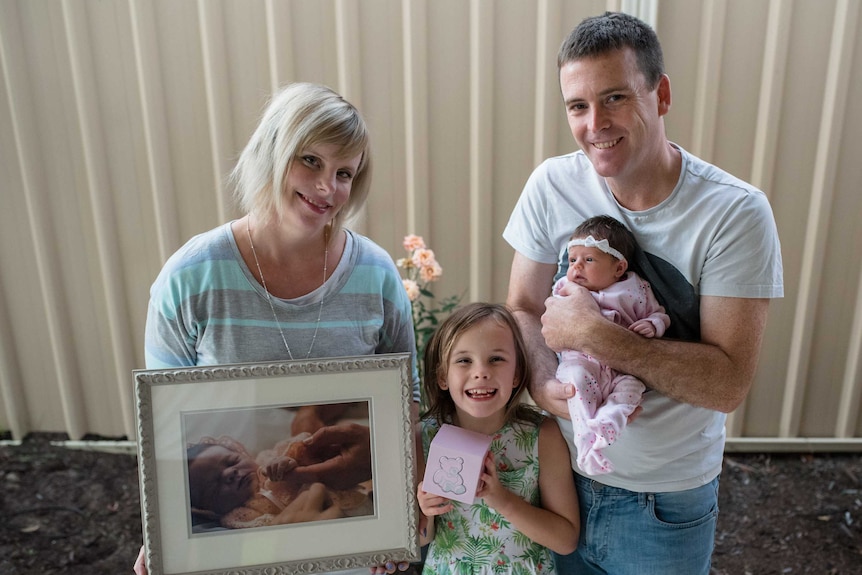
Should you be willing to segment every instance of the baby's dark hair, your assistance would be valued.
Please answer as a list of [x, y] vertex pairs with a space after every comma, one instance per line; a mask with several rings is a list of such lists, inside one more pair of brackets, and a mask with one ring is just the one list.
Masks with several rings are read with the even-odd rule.
[[601, 215], [592, 217], [582, 222], [575, 230], [569, 239], [584, 238], [591, 236], [597, 240], [607, 239], [611, 247], [619, 251], [628, 262], [632, 262], [635, 254], [637, 243], [633, 234], [622, 222], [608, 215]]
[[526, 346], [520, 329], [513, 315], [504, 305], [478, 302], [465, 305], [452, 312], [438, 327], [427, 343], [424, 354], [424, 367], [423, 382], [427, 407], [422, 418], [432, 417], [440, 423], [453, 423], [456, 412], [455, 404], [448, 390], [441, 389], [438, 383], [447, 377], [448, 362], [453, 348], [458, 337], [468, 330], [483, 321], [489, 319], [509, 328], [513, 336], [517, 366], [515, 375], [517, 384], [507, 404], [506, 420], [539, 423], [543, 417], [540, 411], [532, 406], [521, 402], [521, 397], [531, 380], [532, 375]]
[[[214, 443], [208, 443], [202, 442], [189, 446], [187, 449], [187, 465], [189, 474], [191, 474], [192, 463], [205, 451], [217, 444]], [[195, 512], [208, 512], [213, 513], [212, 510], [203, 509], [200, 504], [200, 498], [201, 494], [195, 489], [190, 489], [189, 495], [190, 497], [190, 505]]]

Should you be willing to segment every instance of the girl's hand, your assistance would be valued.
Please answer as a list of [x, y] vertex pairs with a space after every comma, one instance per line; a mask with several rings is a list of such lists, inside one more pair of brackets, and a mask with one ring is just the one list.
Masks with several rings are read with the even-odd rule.
[[482, 498], [492, 507], [500, 511], [500, 509], [511, 494], [500, 482], [498, 477], [496, 465], [492, 454], [487, 452], [484, 462], [484, 470], [480, 477], [479, 484], [475, 495]]
[[420, 482], [417, 491], [417, 497], [421, 511], [424, 515], [429, 517], [444, 514], [452, 510], [453, 506], [450, 500], [444, 497], [434, 494], [426, 492], [422, 489], [424, 482]]

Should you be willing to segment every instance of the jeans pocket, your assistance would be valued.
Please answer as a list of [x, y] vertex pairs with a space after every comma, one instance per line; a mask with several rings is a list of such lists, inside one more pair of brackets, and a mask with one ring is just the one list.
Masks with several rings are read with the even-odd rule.
[[654, 520], [663, 525], [674, 528], [682, 528], [693, 527], [716, 519], [718, 512], [717, 479], [710, 483], [694, 489], [678, 492], [669, 492], [650, 494], [648, 498], [650, 511]]

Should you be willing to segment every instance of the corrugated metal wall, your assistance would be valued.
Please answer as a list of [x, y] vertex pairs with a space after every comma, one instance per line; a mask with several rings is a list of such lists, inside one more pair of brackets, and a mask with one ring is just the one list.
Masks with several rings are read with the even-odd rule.
[[420, 233], [437, 253], [446, 277], [434, 288], [439, 295], [466, 292], [466, 299], [504, 300], [512, 251], [499, 236], [528, 174], [542, 158], [574, 149], [558, 94], [555, 57], [560, 41], [581, 18], [609, 9], [631, 11], [654, 23], [663, 43], [674, 97], [667, 123], [673, 141], [765, 189], [771, 198], [783, 244], [787, 297], [772, 304], [758, 380], [746, 404], [730, 418], [729, 431], [740, 442], [862, 447], [862, 365], [862, 226], [857, 225], [862, 209], [862, 50], [859, 0], [703, 0], [605, 1], [591, 0], [0, 0], [0, 426], [19, 438], [31, 431], [66, 431], [73, 440], [87, 433], [134, 437], [131, 370], [143, 367], [142, 339], [149, 286], [168, 255], [191, 236], [238, 215], [223, 181], [273, 88], [294, 79], [321, 82], [335, 87], [363, 110], [374, 134], [375, 180], [367, 209], [355, 226], [400, 258], [403, 235]]

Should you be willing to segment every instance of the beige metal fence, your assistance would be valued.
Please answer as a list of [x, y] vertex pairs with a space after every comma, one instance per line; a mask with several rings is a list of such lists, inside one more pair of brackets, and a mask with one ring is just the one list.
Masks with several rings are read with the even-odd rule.
[[437, 294], [465, 293], [467, 299], [504, 300], [512, 251], [499, 236], [529, 172], [542, 158], [573, 150], [558, 93], [554, 55], [563, 37], [580, 18], [609, 9], [631, 11], [654, 23], [663, 43], [673, 90], [673, 106], [666, 123], [673, 141], [766, 190], [772, 202], [783, 244], [787, 297], [772, 304], [758, 379], [746, 404], [730, 418], [729, 431], [737, 448], [862, 448], [862, 266], [860, 262], [862, 198], [862, 48], [860, 0], [616, 0], [0, 0], [0, 397], [0, 426], [19, 438], [31, 431], [66, 431], [73, 440], [87, 433], [134, 437], [131, 371], [143, 366], [142, 340], [149, 285], [170, 253], [192, 235], [236, 216], [223, 179], [250, 132], [269, 92], [292, 79], [327, 83], [343, 93], [366, 113], [375, 140], [375, 178], [369, 206], [355, 226], [400, 258], [400, 239], [407, 233], [423, 234], [445, 268]]

